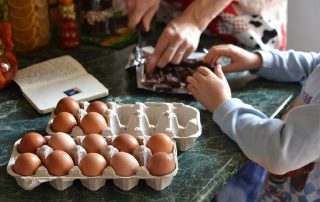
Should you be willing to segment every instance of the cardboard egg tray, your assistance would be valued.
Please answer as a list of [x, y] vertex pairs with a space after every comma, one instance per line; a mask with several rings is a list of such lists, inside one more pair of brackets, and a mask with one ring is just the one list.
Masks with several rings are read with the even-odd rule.
[[[148, 137], [158, 132], [165, 133], [172, 139], [176, 141], [178, 150], [185, 151], [191, 148], [197, 137], [201, 136], [202, 129], [200, 121], [200, 113], [196, 108], [182, 103], [165, 103], [151, 102], [131, 104], [117, 104], [109, 101], [107, 104], [109, 108], [105, 114], [103, 115], [107, 121], [108, 127], [104, 129], [101, 135], [105, 137], [115, 137], [119, 134], [124, 133], [128, 133], [137, 136]], [[74, 126], [70, 135], [74, 137], [85, 135], [79, 126]], [[82, 102], [84, 109], [81, 108], [77, 116], [81, 119], [87, 112], [85, 111], [90, 102]], [[55, 115], [52, 113], [46, 129], [47, 133], [50, 135], [54, 133], [50, 127], [51, 124]]]
[[[151, 151], [146, 147], [142, 146], [145, 150], [149, 150], [149, 156], [140, 149], [141, 146], [133, 152], [136, 154], [140, 152], [140, 156], [144, 156], [144, 159], [138, 159], [140, 166], [134, 176], [126, 177], [118, 176], [112, 167], [108, 165], [104, 170], [102, 176], [90, 177], [84, 176], [78, 166], [78, 163], [86, 153], [83, 147], [79, 145], [84, 137], [80, 137], [74, 138], [78, 149], [76, 153], [76, 158], [74, 158], [74, 162], [75, 166], [71, 169], [68, 175], [62, 176], [53, 176], [49, 174], [46, 168], [42, 165], [39, 167], [33, 176], [22, 176], [16, 173], [11, 169], [20, 154], [17, 149], [21, 139], [15, 142], [10, 160], [7, 167], [7, 172], [16, 179], [19, 186], [26, 190], [30, 190], [36, 187], [42, 183], [47, 182], [57, 190], [64, 190], [71, 186], [74, 180], [80, 180], [83, 186], [84, 186], [90, 190], [94, 191], [104, 186], [107, 180], [113, 180], [113, 183], [122, 190], [129, 190], [136, 186], [141, 179], [145, 180], [148, 186], [156, 190], [161, 190], [170, 185], [173, 178], [177, 173], [178, 169], [177, 150], [175, 141], [173, 141], [174, 147], [171, 154], [175, 162], [175, 169], [170, 174], [162, 176], [152, 176], [146, 168], [146, 163], [151, 155]], [[50, 146], [45, 145], [37, 150], [37, 154], [45, 157], [50, 154]], [[105, 150], [111, 157], [114, 150], [109, 150], [109, 147], [113, 147], [109, 145]], [[44, 147], [47, 148], [41, 152], [43, 153], [38, 154], [39, 150]], [[102, 155], [106, 158], [102, 151]], [[82, 154], [84, 150], [85, 154]]]

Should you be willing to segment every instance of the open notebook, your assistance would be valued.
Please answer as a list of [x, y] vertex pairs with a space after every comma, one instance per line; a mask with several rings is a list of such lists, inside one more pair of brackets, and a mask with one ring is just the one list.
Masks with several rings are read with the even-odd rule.
[[18, 71], [15, 81], [20, 87], [25, 97], [35, 108], [38, 112], [42, 114], [50, 112], [53, 110], [59, 100], [64, 97], [70, 96], [77, 100], [84, 100], [88, 101], [100, 98], [108, 95], [108, 89], [94, 77], [86, 71], [81, 64], [69, 55], [59, 57], [29, 66]]

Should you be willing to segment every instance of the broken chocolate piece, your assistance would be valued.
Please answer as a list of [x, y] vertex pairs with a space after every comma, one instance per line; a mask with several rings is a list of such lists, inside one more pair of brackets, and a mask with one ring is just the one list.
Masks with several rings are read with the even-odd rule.
[[150, 74], [146, 74], [144, 79], [141, 82], [145, 85], [149, 87], [153, 87], [155, 84], [159, 83], [159, 79], [158, 75], [153, 73], [148, 73]]
[[172, 92], [172, 87], [170, 85], [162, 83], [158, 84], [156, 84], [153, 86], [153, 90], [159, 92]]
[[179, 78], [171, 73], [170, 73], [166, 75], [166, 83], [173, 87], [178, 88], [182, 85], [179, 83], [181, 83]]
[[180, 81], [185, 82], [187, 77], [188, 76], [193, 74], [185, 67], [179, 66], [178, 66], [175, 68], [174, 69], [175, 76], [176, 74], [178, 78], [179, 76]]

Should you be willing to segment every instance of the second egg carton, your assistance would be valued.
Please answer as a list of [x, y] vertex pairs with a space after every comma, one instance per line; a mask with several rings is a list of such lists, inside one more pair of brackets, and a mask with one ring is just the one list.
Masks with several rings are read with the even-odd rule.
[[[15, 178], [17, 184], [26, 190], [31, 190], [36, 187], [43, 183], [47, 182], [56, 189], [61, 191], [66, 189], [71, 186], [75, 180], [80, 180], [82, 185], [92, 191], [95, 191], [104, 186], [107, 180], [112, 180], [114, 184], [122, 190], [127, 191], [138, 185], [139, 180], [145, 180], [147, 185], [152, 188], [156, 190], [162, 190], [171, 184], [173, 177], [177, 174], [178, 168], [177, 151], [176, 142], [173, 141], [173, 150], [171, 154], [174, 160], [175, 164], [175, 169], [169, 174], [162, 176], [154, 176], [150, 174], [145, 165], [149, 159], [148, 155], [144, 155], [146, 159], [144, 159], [142, 165], [138, 169], [135, 175], [127, 177], [120, 176], [116, 174], [114, 169], [108, 165], [104, 170], [102, 175], [94, 177], [90, 177], [83, 175], [80, 169], [77, 165], [79, 164], [79, 157], [85, 154], [78, 152], [77, 154], [78, 156], [75, 164], [70, 171], [68, 175], [62, 176], [56, 176], [50, 175], [47, 169], [42, 165], [37, 169], [34, 175], [30, 176], [22, 176], [14, 172], [12, 168], [16, 160], [20, 154], [18, 151], [18, 146], [21, 140], [21, 138], [15, 142], [12, 153], [7, 166], [7, 173]], [[76, 142], [80, 141], [84, 138], [83, 136], [75, 139]], [[44, 153], [49, 154], [48, 148], [52, 149], [46, 145], [47, 147]], [[76, 145], [83, 149], [85, 149], [79, 145]], [[137, 150], [137, 152], [142, 152], [142, 150]], [[114, 152], [114, 150], [109, 152]]]
[[[101, 135], [107, 137], [114, 137], [122, 133], [128, 133], [137, 137], [142, 136], [147, 137], [159, 132], [167, 134], [168, 136], [176, 141], [178, 150], [185, 151], [191, 148], [197, 137], [201, 136], [202, 129], [199, 110], [191, 106], [180, 103], [150, 102], [130, 104], [119, 104], [112, 102], [108, 102], [107, 104], [109, 108], [103, 116], [106, 118], [108, 126], [103, 131]], [[74, 137], [85, 135], [79, 126], [74, 126], [70, 135]], [[91, 103], [87, 102], [81, 102], [85, 109], [80, 109], [78, 116], [84, 116], [86, 113], [86, 107]], [[52, 113], [46, 130], [49, 135], [54, 133], [50, 127], [51, 124], [55, 115]]]

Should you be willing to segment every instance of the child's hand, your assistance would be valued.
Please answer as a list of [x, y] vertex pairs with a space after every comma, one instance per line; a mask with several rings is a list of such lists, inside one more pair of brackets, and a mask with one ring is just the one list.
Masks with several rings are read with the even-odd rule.
[[228, 83], [221, 69], [219, 64], [215, 69], [214, 73], [207, 68], [202, 66], [198, 67], [197, 71], [191, 76], [187, 77], [187, 83], [188, 81], [187, 89], [201, 104], [211, 112], [213, 112], [220, 104], [226, 100], [231, 98], [231, 91]]
[[231, 60], [231, 64], [224, 66], [223, 69], [224, 72], [233, 72], [247, 70], [259, 70], [262, 64], [262, 60], [261, 56], [257, 53], [253, 53], [241, 48], [234, 45], [217, 45], [219, 46], [214, 46], [210, 49], [208, 54], [204, 57], [204, 62], [208, 64], [212, 64], [216, 63], [219, 58], [225, 56], [225, 57], [229, 57]]

